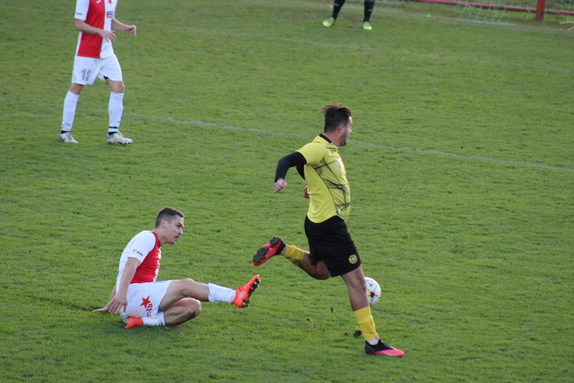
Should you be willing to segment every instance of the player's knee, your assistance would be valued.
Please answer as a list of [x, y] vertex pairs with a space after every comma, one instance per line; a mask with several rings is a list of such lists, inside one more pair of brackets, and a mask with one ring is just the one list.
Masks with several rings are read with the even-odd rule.
[[184, 295], [188, 297], [193, 296], [193, 291], [195, 291], [195, 289], [197, 282], [190, 278], [184, 278], [179, 281], [182, 287], [182, 288]]
[[82, 91], [84, 87], [84, 85], [73, 83], [72, 83], [69, 90], [73, 93], [77, 95], [79, 95]]
[[367, 289], [364, 277], [359, 279], [354, 280], [349, 283], [349, 289], [354, 291], [358, 293], [359, 294], [366, 294]]
[[192, 315], [192, 319], [193, 318], [197, 316], [201, 314], [202, 308], [201, 302], [197, 300], [195, 300], [195, 304], [192, 306], [190, 311]]
[[193, 319], [199, 315], [200, 315], [202, 308], [201, 302], [195, 299], [189, 299], [186, 306], [187, 308], [186, 317], [187, 315], [187, 320]]
[[194, 286], [197, 282], [190, 278], [185, 278], [181, 280], [185, 286], [191, 287], [189, 286]]
[[113, 81], [115, 82], [110, 82], [110, 87], [113, 93], [124, 93], [125, 89], [125, 87], [124, 83], [120, 81], [119, 82]]

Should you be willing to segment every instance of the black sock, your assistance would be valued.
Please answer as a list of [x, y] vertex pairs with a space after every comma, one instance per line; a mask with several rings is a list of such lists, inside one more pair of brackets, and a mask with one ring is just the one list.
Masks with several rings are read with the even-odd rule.
[[368, 22], [370, 19], [372, 12], [374, 8], [375, 2], [373, 1], [365, 1], [364, 4], [364, 18], [363, 22]]
[[335, 19], [337, 19], [338, 15], [346, 0], [334, 0], [333, 10], [332, 17]]

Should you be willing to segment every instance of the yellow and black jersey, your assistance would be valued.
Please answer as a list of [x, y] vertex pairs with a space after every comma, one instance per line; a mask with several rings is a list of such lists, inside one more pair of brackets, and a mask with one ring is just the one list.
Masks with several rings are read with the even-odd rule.
[[310, 197], [310, 202], [307, 216], [312, 222], [319, 223], [323, 222], [336, 215], [345, 220], [347, 219], [350, 211], [351, 196], [350, 189], [346, 176], [345, 166], [338, 152], [338, 147], [330, 142], [325, 136], [319, 135], [311, 142], [296, 151], [302, 154], [306, 161], [304, 168], [304, 174], [308, 187], [308, 193]]

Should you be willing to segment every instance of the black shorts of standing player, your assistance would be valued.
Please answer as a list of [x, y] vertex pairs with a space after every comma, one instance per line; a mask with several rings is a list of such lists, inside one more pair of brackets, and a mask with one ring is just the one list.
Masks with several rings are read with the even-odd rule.
[[360, 258], [354, 243], [347, 228], [345, 221], [337, 216], [335, 216], [321, 223], [315, 223], [311, 221], [306, 216], [304, 226], [306, 235], [308, 239], [310, 255], [312, 263], [315, 264], [320, 261], [324, 261], [332, 277], [343, 275], [358, 268], [361, 264]]

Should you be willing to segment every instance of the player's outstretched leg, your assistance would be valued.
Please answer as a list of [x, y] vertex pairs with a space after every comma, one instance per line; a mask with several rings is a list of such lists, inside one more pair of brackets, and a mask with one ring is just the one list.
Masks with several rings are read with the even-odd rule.
[[261, 280], [260, 275], [255, 275], [246, 285], [242, 286], [238, 286], [236, 293], [235, 299], [230, 303], [240, 308], [246, 307], [249, 303], [249, 299], [251, 295], [255, 290], [258, 286]]
[[283, 240], [279, 237], [273, 237], [269, 242], [257, 250], [253, 258], [252, 262], [253, 266], [259, 266], [266, 262], [267, 260], [276, 255], [281, 253], [286, 246]]
[[370, 355], [380, 355], [394, 357], [401, 357], [405, 354], [402, 350], [396, 349], [379, 339], [377, 344], [373, 345], [372, 346], [369, 342], [365, 342], [365, 352]]

